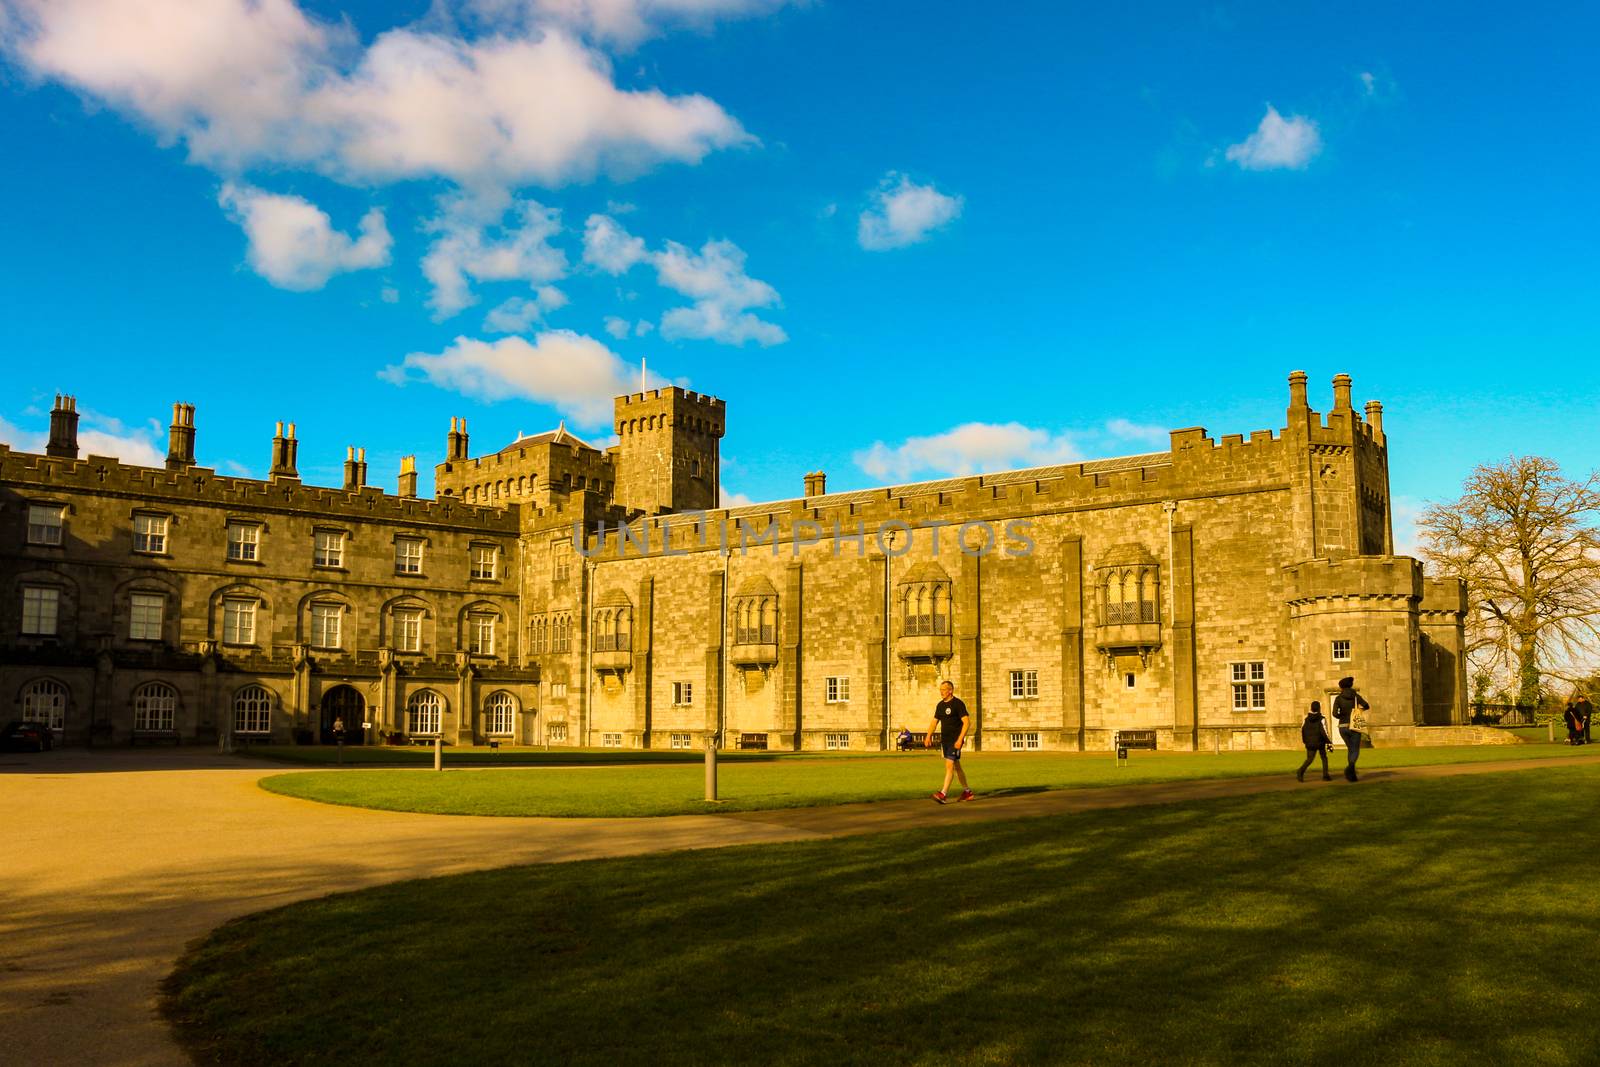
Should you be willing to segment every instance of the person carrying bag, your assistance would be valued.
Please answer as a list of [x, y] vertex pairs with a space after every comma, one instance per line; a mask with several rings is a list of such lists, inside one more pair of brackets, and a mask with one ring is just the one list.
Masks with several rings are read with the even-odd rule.
[[1332, 703], [1334, 717], [1339, 726], [1340, 735], [1347, 749], [1347, 763], [1344, 773], [1347, 781], [1357, 782], [1356, 765], [1362, 745], [1369, 730], [1367, 718], [1363, 713], [1370, 710], [1370, 706], [1355, 689], [1353, 677], [1345, 677], [1338, 681], [1339, 690]]

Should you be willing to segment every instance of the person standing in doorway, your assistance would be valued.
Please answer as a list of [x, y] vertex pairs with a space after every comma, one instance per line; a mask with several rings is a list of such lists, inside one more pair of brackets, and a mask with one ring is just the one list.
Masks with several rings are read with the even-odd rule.
[[1356, 765], [1364, 738], [1365, 717], [1360, 713], [1370, 710], [1370, 706], [1354, 687], [1354, 677], [1345, 677], [1338, 681], [1339, 690], [1332, 703], [1333, 715], [1347, 750], [1347, 763], [1344, 774], [1348, 781], [1357, 782]]
[[941, 700], [937, 703], [926, 737], [926, 744], [931, 747], [935, 730], [940, 731], [945, 767], [943, 787], [933, 794], [933, 800], [942, 804], [946, 802], [952, 778], [958, 778], [962, 787], [960, 801], [972, 800], [974, 796], [961, 763], [962, 749], [970, 728], [971, 718], [965, 703], [954, 695], [954, 684], [947, 680], [939, 686]]
[[1297, 780], [1304, 782], [1305, 773], [1315, 758], [1320, 756], [1323, 770], [1323, 780], [1330, 781], [1328, 750], [1331, 744], [1319, 701], [1311, 701], [1310, 709], [1302, 725], [1302, 738], [1306, 751], [1306, 758], [1297, 771]]

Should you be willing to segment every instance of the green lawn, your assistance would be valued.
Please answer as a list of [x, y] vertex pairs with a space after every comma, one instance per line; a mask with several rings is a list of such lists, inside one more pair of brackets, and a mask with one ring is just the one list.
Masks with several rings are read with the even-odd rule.
[[952, 825], [870, 837], [523, 868], [407, 883], [292, 906], [229, 923], [193, 948], [168, 982], [165, 1010], [197, 1062], [237, 1064], [877, 1064], [881, 1063], [1238, 1064], [1584, 1064], [1600, 1062], [1592, 983], [1600, 968], [1600, 853], [1568, 830], [1600, 822], [1600, 763], [1589, 766], [1339, 788], [988, 824]]
[[[489, 748], [445, 746], [442, 756], [446, 766], [623, 766], [641, 764], [701, 764], [704, 751], [666, 750], [518, 747]], [[341, 753], [337, 746], [254, 745], [237, 749], [237, 756], [287, 764], [331, 766], [341, 763], [351, 766], [433, 766], [434, 754], [430, 746], [349, 746]], [[793, 754], [751, 751], [718, 753], [722, 760], [757, 762], [797, 758]]]
[[[703, 802], [703, 765], [446, 771], [356, 770], [293, 773], [265, 778], [261, 786], [277, 793], [337, 804], [428, 813], [512, 816], [650, 816], [811, 806], [925, 796], [941, 783], [943, 765], [936, 752], [849, 758], [823, 756], [754, 763], [727, 761], [719, 766], [719, 805]], [[990, 795], [1063, 788], [1289, 773], [1299, 764], [1301, 752], [1226, 753], [1222, 755], [1138, 752], [1120, 769], [1110, 753], [971, 753], [963, 760], [976, 791]], [[1591, 750], [1547, 745], [1375, 749], [1363, 752], [1360, 765], [1371, 768], [1589, 754]], [[1337, 750], [1331, 760], [1337, 772], [1345, 756]]]

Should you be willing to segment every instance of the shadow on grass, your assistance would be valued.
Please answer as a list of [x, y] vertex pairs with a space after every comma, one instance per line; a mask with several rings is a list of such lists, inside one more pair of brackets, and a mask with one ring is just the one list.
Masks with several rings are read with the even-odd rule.
[[1306, 792], [809, 843], [495, 871], [341, 895], [229, 923], [188, 955], [169, 983], [166, 1010], [199, 1062], [758, 1063], [1316, 1063], [1341, 1064], [1582, 1063], [1600, 1060], [1600, 1038], [1572, 1014], [1592, 1014], [1591, 981], [1600, 959], [1600, 866], [1593, 849], [1568, 847], [1565, 821], [1591, 826], [1600, 815], [1600, 767], [1590, 767]]

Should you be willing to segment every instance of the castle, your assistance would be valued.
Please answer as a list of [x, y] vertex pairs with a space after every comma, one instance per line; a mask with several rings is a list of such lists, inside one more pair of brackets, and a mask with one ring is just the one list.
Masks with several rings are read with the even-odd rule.
[[939, 679], [950, 678], [975, 715], [975, 746], [989, 750], [1106, 749], [1118, 730], [1152, 730], [1163, 749], [1297, 748], [1303, 710], [1345, 674], [1358, 677], [1379, 743], [1417, 741], [1428, 727], [1464, 723], [1463, 584], [1425, 577], [1417, 560], [1393, 554], [1386, 439], [1379, 402], [1353, 408], [1349, 376], [1335, 376], [1331, 411], [1312, 410], [1303, 371], [1291, 374], [1285, 428], [1212, 439], [1199, 427], [1172, 431], [1166, 452], [833, 494], [816, 471], [795, 500], [718, 509], [723, 401], [672, 386], [615, 399], [615, 445], [599, 449], [560, 428], [472, 457], [465, 418], [452, 419], [432, 501], [418, 498], [414, 461], [404, 460], [394, 495], [368, 485], [364, 453], [350, 449], [339, 489], [301, 483], [294, 426], [278, 426], [267, 480], [226, 477], [196, 463], [194, 407], [175, 404], [164, 470], [79, 454], [74, 398], [57, 398], [45, 456], [0, 449], [0, 581], [13, 609], [0, 614], [0, 685], [13, 717], [47, 720], [64, 742], [333, 740], [336, 719], [353, 743], [424, 739], [629, 748], [887, 749], [902, 726], [925, 730]]

